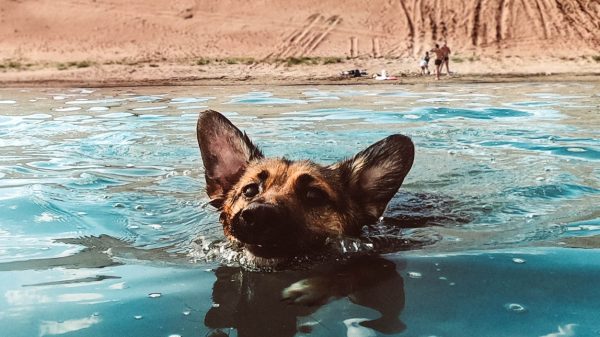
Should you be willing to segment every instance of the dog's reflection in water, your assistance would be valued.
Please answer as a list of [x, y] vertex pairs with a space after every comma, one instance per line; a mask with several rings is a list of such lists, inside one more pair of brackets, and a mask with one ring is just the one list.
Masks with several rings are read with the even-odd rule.
[[215, 304], [205, 315], [205, 325], [213, 330], [209, 336], [225, 336], [222, 329], [235, 328], [239, 337], [276, 336], [280, 337], [293, 336], [300, 332], [308, 333], [312, 328], [307, 325], [298, 325], [298, 318], [309, 315], [333, 298], [348, 297], [353, 303], [374, 309], [380, 313], [381, 317], [371, 320], [358, 320], [351, 322], [350, 317], [340, 317], [340, 323], [352, 324], [354, 329], [368, 328], [385, 334], [398, 333], [404, 330], [405, 326], [399, 318], [405, 303], [403, 280], [397, 269], [403, 267], [380, 257], [360, 257], [335, 265], [324, 265], [308, 271], [292, 271], [269, 273], [250, 272], [236, 267], [220, 267], [215, 272], [217, 279], [213, 288], [213, 300]]

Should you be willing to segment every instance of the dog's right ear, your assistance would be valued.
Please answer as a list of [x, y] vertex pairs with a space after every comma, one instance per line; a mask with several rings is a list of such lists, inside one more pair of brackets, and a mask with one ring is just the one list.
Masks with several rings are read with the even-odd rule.
[[388, 203], [397, 192], [411, 168], [414, 160], [414, 145], [409, 137], [400, 134], [392, 135], [373, 144], [350, 159], [342, 161], [330, 166], [331, 169], [337, 170], [342, 178], [350, 197], [360, 206], [364, 217], [360, 222], [367, 223], [374, 223], [383, 213]]
[[211, 200], [211, 204], [217, 208], [221, 207], [227, 193], [237, 182], [251, 160], [263, 157], [262, 153], [250, 140], [247, 135], [243, 133], [218, 111], [206, 110], [200, 114], [197, 125], [197, 137], [205, 170], [205, 176], [207, 187], [207, 193]]

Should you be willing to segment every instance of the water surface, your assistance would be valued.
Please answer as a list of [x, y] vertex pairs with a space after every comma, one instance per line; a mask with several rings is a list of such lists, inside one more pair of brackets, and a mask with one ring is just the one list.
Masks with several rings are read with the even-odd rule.
[[[0, 322], [6, 335], [15, 336], [172, 336], [293, 336], [397, 335], [402, 336], [538, 336], [570, 336], [600, 336], [597, 280], [600, 275], [600, 208], [600, 87], [596, 84], [558, 83], [526, 83], [518, 84], [279, 87], [173, 87], [93, 89], [0, 89]], [[395, 264], [395, 272], [363, 290], [372, 302], [356, 304], [357, 297], [342, 296], [322, 306], [304, 307], [280, 303], [281, 289], [311, 275], [309, 270], [254, 274], [227, 263], [227, 256], [209, 260], [194, 244], [199, 236], [209, 241], [222, 239], [217, 213], [207, 203], [195, 129], [197, 114], [208, 107], [222, 112], [253, 138], [266, 155], [331, 163], [348, 157], [389, 134], [400, 133], [411, 136], [416, 146], [415, 164], [385, 215], [384, 223], [401, 225], [390, 234], [422, 243], [384, 257]], [[374, 331], [356, 322], [375, 322]], [[377, 321], [382, 312], [392, 320]]]

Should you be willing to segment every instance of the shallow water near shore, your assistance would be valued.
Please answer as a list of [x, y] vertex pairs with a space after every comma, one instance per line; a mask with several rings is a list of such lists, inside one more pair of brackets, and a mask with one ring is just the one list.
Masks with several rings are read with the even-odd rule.
[[[0, 89], [0, 325], [7, 336], [108, 336], [373, 336], [600, 336], [596, 282], [600, 274], [600, 83], [520, 83], [516, 84], [280, 87], [167, 87], [83, 89]], [[212, 259], [196, 247], [198, 236], [210, 241], [222, 239], [217, 212], [209, 206], [195, 132], [197, 113], [208, 108], [221, 111], [258, 144], [266, 155], [334, 163], [393, 133], [409, 135], [416, 145], [415, 164], [389, 207], [380, 226], [413, 244], [384, 257], [395, 264], [395, 275], [361, 290], [369, 293], [370, 305], [358, 304], [355, 296], [343, 296], [321, 306], [305, 307], [280, 302], [282, 288], [312, 275], [309, 270], [262, 273], [244, 271], [234, 264], [226, 267], [227, 257]], [[377, 322], [382, 312], [395, 319]]]

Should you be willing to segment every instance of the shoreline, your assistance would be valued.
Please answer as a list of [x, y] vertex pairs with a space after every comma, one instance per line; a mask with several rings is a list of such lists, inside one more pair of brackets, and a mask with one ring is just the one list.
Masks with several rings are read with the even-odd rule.
[[346, 78], [339, 76], [291, 74], [264, 74], [250, 75], [246, 73], [235, 73], [228, 75], [219, 72], [212, 75], [183, 75], [178, 72], [169, 72], [150, 75], [132, 76], [129, 70], [124, 72], [128, 74], [120, 77], [118, 73], [104, 74], [100, 76], [79, 74], [72, 76], [55, 71], [39, 75], [28, 72], [27, 76], [17, 76], [22, 72], [16, 72], [10, 76], [4, 76], [0, 73], [0, 87], [5, 88], [51, 87], [71, 87], [94, 88], [123, 87], [174, 86], [225, 86], [258, 85], [290, 86], [301, 85], [403, 85], [426, 84], [432, 85], [490, 83], [554, 82], [600, 82], [600, 72], [533, 73], [521, 72], [493, 73], [461, 73], [448, 76], [444, 74], [438, 81], [432, 74], [423, 76], [415, 73], [399, 74], [395, 80], [376, 80], [369, 76], [354, 78]]

